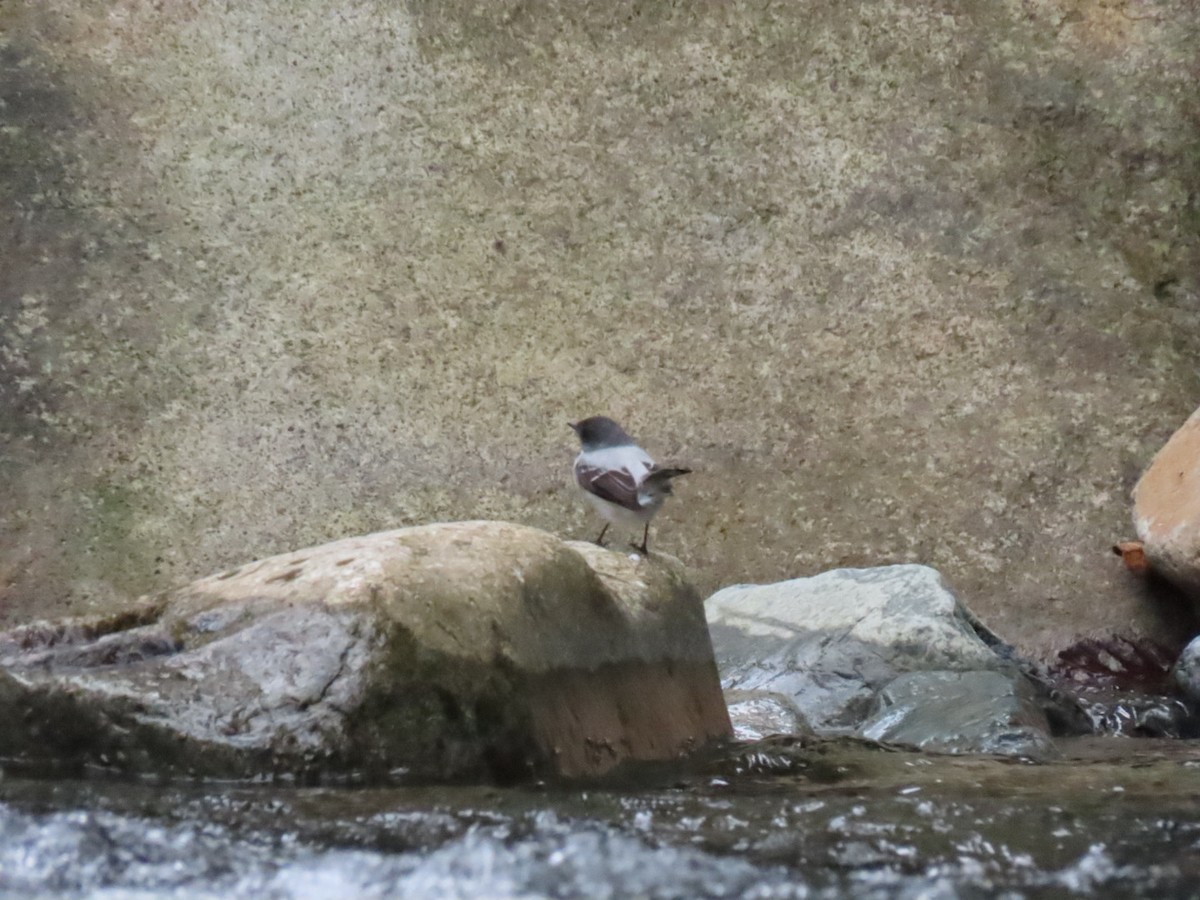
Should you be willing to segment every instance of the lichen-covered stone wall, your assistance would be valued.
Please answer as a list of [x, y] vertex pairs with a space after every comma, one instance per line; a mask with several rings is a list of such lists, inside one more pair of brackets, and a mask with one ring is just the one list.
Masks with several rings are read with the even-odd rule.
[[593, 525], [566, 485], [574, 438], [565, 422], [594, 412], [615, 416], [656, 455], [695, 468], [657, 523], [656, 545], [688, 561], [708, 585], [787, 578], [837, 566], [913, 561], [935, 565], [991, 626], [1029, 651], [1046, 652], [1080, 635], [1117, 631], [1177, 639], [1189, 627], [1142, 593], [1107, 548], [1132, 532], [1127, 491], [1156, 448], [1195, 408], [1200, 347], [1200, 10], [1189, 0], [712, 4], [271, 0], [248, 4], [90, 0], [29, 0], [0, 6], [0, 620], [103, 610], [129, 597], [276, 552], [375, 529], [454, 518], [503, 518], [586, 537]]

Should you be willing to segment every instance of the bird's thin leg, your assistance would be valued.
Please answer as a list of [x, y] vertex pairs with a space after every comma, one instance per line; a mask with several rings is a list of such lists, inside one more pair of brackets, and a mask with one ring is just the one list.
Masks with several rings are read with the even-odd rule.
[[610, 523], [606, 523], [602, 529], [601, 533], [595, 540], [596, 544], [601, 547], [605, 546], [603, 542], [603, 538], [608, 528]]
[[640, 552], [644, 555], [648, 556], [648, 534], [649, 522], [647, 522], [644, 529], [643, 540], [641, 545], [631, 543], [632, 547]]

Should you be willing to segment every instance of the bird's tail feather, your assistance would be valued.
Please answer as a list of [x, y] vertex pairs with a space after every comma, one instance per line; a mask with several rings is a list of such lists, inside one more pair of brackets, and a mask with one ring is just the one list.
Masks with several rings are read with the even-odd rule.
[[668, 494], [672, 493], [671, 479], [688, 474], [693, 470], [685, 468], [665, 468], [653, 471], [646, 478], [643, 484], [643, 490], [648, 489], [662, 493]]

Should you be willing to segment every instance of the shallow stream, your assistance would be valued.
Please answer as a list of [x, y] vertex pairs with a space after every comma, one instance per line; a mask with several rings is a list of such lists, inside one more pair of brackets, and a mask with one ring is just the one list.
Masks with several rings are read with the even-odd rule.
[[1046, 764], [919, 754], [847, 742], [769, 741], [710, 760], [688, 772], [642, 774], [640, 781], [571, 787], [336, 787], [125, 781], [108, 778], [37, 778], [7, 773], [0, 781], [0, 897], [185, 898], [658, 898], [1200, 896], [1200, 743], [1106, 738], [1064, 742], [1065, 759]]

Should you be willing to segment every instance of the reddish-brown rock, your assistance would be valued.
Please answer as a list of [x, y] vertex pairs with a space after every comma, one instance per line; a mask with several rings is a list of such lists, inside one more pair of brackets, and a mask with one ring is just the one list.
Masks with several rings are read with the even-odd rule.
[[1188, 590], [1200, 592], [1200, 409], [1175, 433], [1156, 455], [1134, 489], [1134, 514], [1137, 533], [1144, 545], [1144, 551], [1152, 569]]

